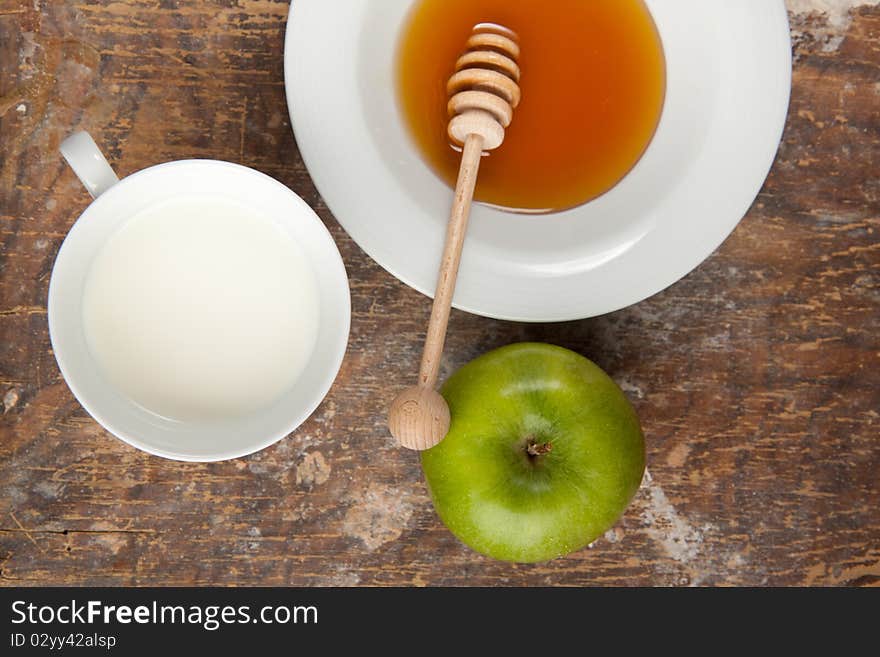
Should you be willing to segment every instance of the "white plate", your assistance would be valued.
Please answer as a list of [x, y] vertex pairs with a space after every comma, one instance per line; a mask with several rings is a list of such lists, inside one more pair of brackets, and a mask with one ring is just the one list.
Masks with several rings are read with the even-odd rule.
[[[722, 243], [746, 212], [759, 191], [774, 159], [787, 115], [791, 76], [790, 36], [784, 0], [647, 0], [663, 41], [667, 67], [667, 92], [660, 126], [644, 157], [623, 181], [599, 199], [565, 212], [537, 217], [502, 212], [482, 205], [474, 208], [462, 260], [454, 306], [477, 314], [518, 321], [561, 321], [599, 315], [631, 305], [666, 288], [692, 270]], [[399, 279], [427, 295], [433, 292], [452, 193], [428, 168], [408, 137], [396, 100], [392, 69], [399, 32], [412, 0], [294, 0], [288, 22], [285, 51], [285, 73], [288, 104], [299, 149], [319, 191], [340, 223], [370, 256]]]

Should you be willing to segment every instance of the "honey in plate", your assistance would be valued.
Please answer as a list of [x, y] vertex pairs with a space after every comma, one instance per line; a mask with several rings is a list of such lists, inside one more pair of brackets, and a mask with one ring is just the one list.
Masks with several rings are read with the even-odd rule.
[[605, 193], [623, 179], [645, 152], [659, 123], [665, 92], [665, 63], [660, 36], [644, 0], [418, 0], [405, 23], [397, 51], [397, 93], [404, 120], [420, 153], [436, 174], [453, 187], [461, 156], [451, 147], [447, 133], [448, 120], [446, 84], [475, 24], [496, 23], [516, 31], [519, 38], [522, 99], [507, 130], [503, 145], [483, 157], [474, 199], [512, 211], [537, 213], [559, 211], [583, 204]]

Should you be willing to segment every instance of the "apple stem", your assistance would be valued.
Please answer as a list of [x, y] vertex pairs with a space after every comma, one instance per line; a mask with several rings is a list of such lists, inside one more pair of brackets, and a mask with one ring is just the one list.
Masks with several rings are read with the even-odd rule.
[[534, 437], [530, 437], [527, 442], [526, 450], [528, 455], [531, 457], [535, 457], [552, 452], [552, 442], [539, 443]]

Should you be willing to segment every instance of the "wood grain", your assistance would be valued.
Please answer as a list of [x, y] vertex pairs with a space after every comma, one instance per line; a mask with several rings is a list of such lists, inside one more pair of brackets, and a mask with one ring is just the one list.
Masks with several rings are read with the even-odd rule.
[[[419, 354], [431, 304], [372, 263], [340, 228], [311, 183], [291, 134], [283, 92], [281, 59], [287, 3], [269, 0], [101, 0], [57, 2], [1, 0], [0, 5], [0, 506], [0, 582], [13, 585], [83, 584], [510, 585], [877, 585], [880, 581], [880, 244], [880, 7], [857, 7], [833, 23], [817, 13], [792, 15], [796, 59], [792, 103], [783, 143], [768, 182], [743, 222], [718, 251], [684, 280], [637, 306], [599, 318], [548, 326], [492, 321], [453, 311], [440, 378], [487, 349], [528, 338], [561, 344], [593, 358], [621, 384], [640, 412], [647, 438], [650, 476], [622, 521], [589, 549], [547, 564], [522, 566], [493, 562], [466, 549], [437, 521], [414, 453], [396, 448], [385, 427], [385, 411], [395, 391], [409, 385]], [[296, 433], [253, 457], [217, 464], [178, 464], [141, 454], [109, 436], [85, 414], [60, 378], [49, 344], [45, 312], [48, 278], [61, 240], [90, 199], [56, 152], [61, 139], [77, 128], [91, 131], [121, 176], [163, 160], [201, 156], [231, 160], [263, 170], [291, 187], [316, 209], [339, 244], [351, 277], [353, 316], [350, 348], [338, 380], [323, 405]]]

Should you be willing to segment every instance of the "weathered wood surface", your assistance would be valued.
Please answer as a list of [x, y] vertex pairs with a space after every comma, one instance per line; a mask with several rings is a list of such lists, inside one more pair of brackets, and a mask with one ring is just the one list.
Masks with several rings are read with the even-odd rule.
[[[496, 563], [472, 553], [447, 532], [433, 513], [415, 455], [395, 448], [385, 428], [385, 410], [394, 392], [412, 383], [430, 303], [373, 264], [341, 230], [310, 182], [289, 129], [282, 83], [283, 32], [288, 6], [281, 0], [0, 1], [0, 8], [0, 325], [0, 581], [9, 585], [88, 584], [414, 585], [531, 584], [876, 585], [880, 580], [880, 246], [880, 9], [875, 2], [789, 0], [796, 58], [791, 112], [780, 153], [762, 194], [738, 229], [706, 263], [668, 291], [629, 309], [596, 319], [555, 325], [520, 325], [453, 313], [442, 375], [490, 348], [528, 338], [563, 344], [593, 358], [623, 386], [639, 409], [647, 436], [650, 476], [622, 521], [589, 549], [550, 563], [525, 567]], [[75, 128], [91, 131], [121, 175], [169, 159], [202, 156], [237, 161], [270, 173], [304, 197], [329, 226], [349, 267], [354, 310], [350, 348], [340, 376], [325, 403], [297, 433], [253, 457], [217, 464], [177, 464], [142, 454], [107, 435], [78, 405], [59, 375], [48, 340], [45, 305], [50, 268], [65, 233], [90, 199], [56, 152], [60, 141]], [[808, 13], [821, 6], [832, 14]]]

